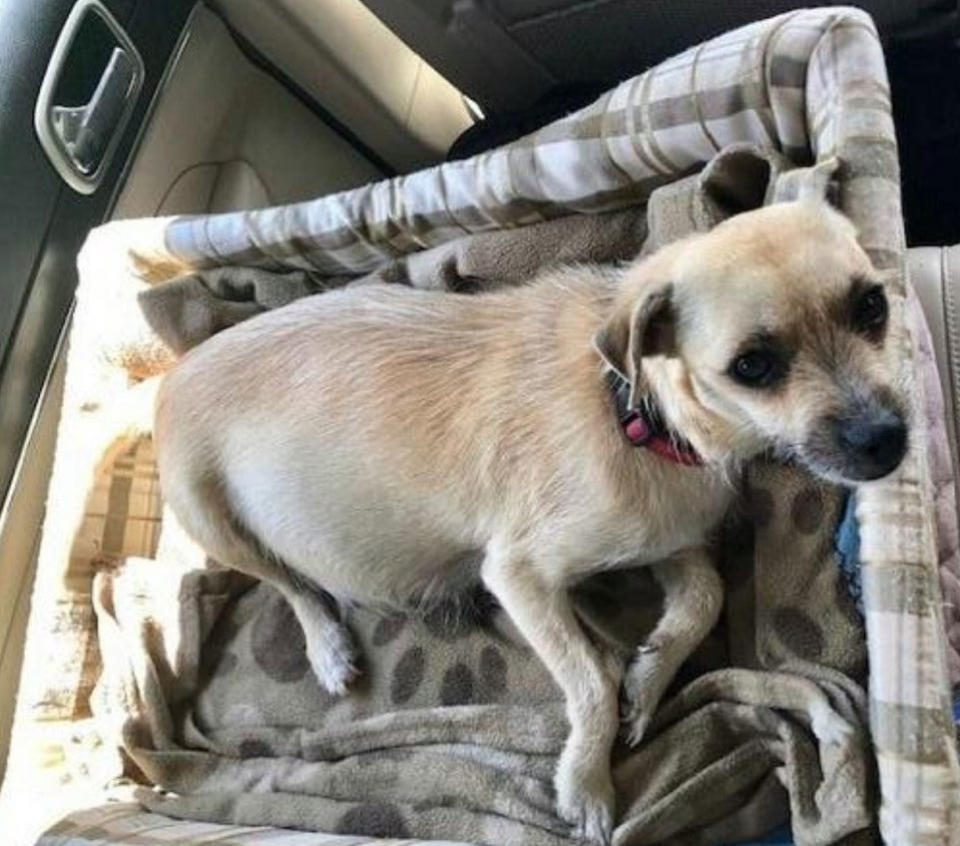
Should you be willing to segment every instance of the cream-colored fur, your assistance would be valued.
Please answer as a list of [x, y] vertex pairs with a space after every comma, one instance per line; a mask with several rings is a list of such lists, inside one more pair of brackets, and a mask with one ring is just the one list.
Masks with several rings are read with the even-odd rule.
[[[747, 213], [624, 270], [575, 267], [546, 274], [527, 287], [470, 296], [379, 286], [325, 293], [245, 322], [216, 336], [186, 356], [165, 379], [158, 398], [155, 435], [163, 493], [188, 532], [218, 561], [272, 582], [290, 602], [305, 631], [309, 659], [322, 685], [342, 692], [355, 672], [350, 638], [316, 586], [342, 600], [406, 605], [483, 582], [548, 667], [567, 698], [571, 733], [556, 772], [558, 810], [587, 837], [607, 841], [614, 821], [609, 755], [618, 726], [619, 668], [590, 644], [574, 614], [567, 588], [603, 568], [651, 564], [667, 596], [663, 620], [626, 671], [632, 739], [639, 740], [669, 680], [718, 617], [723, 591], [703, 546], [733, 498], [735, 470], [742, 461], [773, 444], [800, 457], [807, 430], [845, 395], [806, 338], [808, 331], [852, 334], [824, 317], [855, 276], [874, 277], [849, 223], [822, 204], [801, 201]], [[686, 468], [628, 443], [619, 425], [603, 372], [611, 366], [625, 373], [639, 397], [653, 395], [670, 426], [696, 446], [705, 464]], [[725, 371], [740, 344], [760, 327], [796, 336], [798, 375], [772, 393], [737, 386]], [[844, 340], [861, 383], [886, 388], [882, 343]], [[479, 568], [461, 563], [471, 549], [485, 552]]]

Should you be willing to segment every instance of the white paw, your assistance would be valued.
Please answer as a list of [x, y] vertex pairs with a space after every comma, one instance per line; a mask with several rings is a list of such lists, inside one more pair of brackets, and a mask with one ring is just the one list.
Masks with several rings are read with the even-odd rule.
[[572, 836], [604, 846], [610, 845], [613, 828], [615, 796], [608, 766], [591, 771], [567, 764], [562, 756], [555, 780], [557, 796], [557, 809], [559, 816], [573, 827]]
[[324, 638], [312, 643], [308, 640], [307, 655], [310, 665], [319, 684], [333, 695], [342, 696], [346, 694], [349, 685], [357, 676], [359, 671], [356, 665], [353, 647], [345, 631], [341, 631], [337, 637], [332, 638], [328, 635]]
[[671, 678], [663, 668], [663, 654], [659, 649], [648, 647], [641, 647], [628, 667], [624, 676], [623, 687], [625, 703], [622, 719], [629, 727], [627, 741], [632, 746], [636, 746], [644, 737], [665, 689]]
[[627, 743], [632, 747], [638, 746], [645, 736], [653, 715], [651, 707], [645, 707], [639, 704], [634, 704], [624, 716], [623, 722], [628, 726]]
[[811, 729], [821, 743], [839, 745], [846, 741], [854, 732], [853, 727], [836, 712], [825, 705], [811, 708]]

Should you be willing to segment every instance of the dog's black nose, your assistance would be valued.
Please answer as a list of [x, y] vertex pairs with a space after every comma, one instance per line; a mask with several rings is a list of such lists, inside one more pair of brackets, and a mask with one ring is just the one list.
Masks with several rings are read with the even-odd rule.
[[900, 413], [890, 408], [868, 415], [861, 415], [841, 421], [838, 427], [838, 439], [847, 459], [855, 473], [855, 478], [866, 480], [877, 479], [893, 471], [901, 463], [907, 447], [907, 427]]

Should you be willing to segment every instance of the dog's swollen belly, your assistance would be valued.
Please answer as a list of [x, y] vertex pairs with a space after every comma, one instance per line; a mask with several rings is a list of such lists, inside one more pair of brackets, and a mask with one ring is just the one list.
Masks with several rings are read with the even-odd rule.
[[[471, 502], [447, 474], [430, 475], [421, 467], [413, 478], [401, 467], [373, 466], [366, 459], [375, 449], [357, 429], [327, 430], [328, 442], [283, 436], [267, 423], [260, 429], [259, 438], [276, 445], [268, 454], [246, 450], [249, 432], [238, 436], [227, 423], [223, 444], [222, 482], [233, 517], [285, 565], [341, 600], [377, 606], [414, 607], [428, 600], [463, 593], [482, 581], [477, 552], [485, 550], [497, 537], [506, 536], [548, 580], [569, 586], [601, 570], [650, 564], [684, 549], [704, 544], [706, 532], [719, 522], [728, 500], [730, 489], [659, 490], [665, 500], [684, 503], [671, 514], [660, 504], [657, 521], [650, 520], [642, 513], [618, 513], [611, 502], [609, 508], [569, 509], [538, 521], [507, 524], [479, 498]], [[579, 495], [588, 503], [599, 494], [585, 486]], [[517, 475], [530, 477], [531, 472], [517, 466]], [[505, 487], [500, 494], [505, 502], [511, 497]]]
[[376, 287], [324, 294], [266, 314], [223, 332], [189, 354], [167, 377], [158, 397], [155, 437], [163, 494], [189, 533], [218, 561], [266, 580], [282, 591], [304, 629], [309, 661], [322, 685], [342, 693], [355, 673], [351, 640], [334, 613], [310, 586], [362, 603], [401, 605], [459, 591], [481, 580], [549, 669], [566, 696], [571, 733], [557, 769], [558, 810], [582, 835], [602, 841], [612, 828], [613, 796], [608, 754], [619, 724], [617, 694], [621, 673], [591, 645], [572, 611], [567, 587], [601, 569], [651, 563], [665, 591], [667, 612], [651, 639], [655, 648], [629, 668], [634, 733], [641, 733], [667, 683], [719, 613], [720, 585], [700, 546], [727, 506], [732, 492], [714, 469], [680, 466], [626, 442], [590, 338], [609, 309], [616, 279], [598, 268], [569, 271], [555, 287], [550, 281], [503, 293], [471, 297]]
[[[450, 513], [441, 489], [415, 497], [398, 496], [395, 489], [405, 482], [387, 471], [369, 473], [359, 455], [365, 445], [340, 446], [335, 456], [323, 444], [290, 442], [285, 447], [292, 454], [277, 459], [259, 455], [225, 463], [225, 481], [228, 497], [241, 523], [286, 565], [340, 600], [378, 606], [412, 607], [437, 598], [466, 591], [481, 581], [477, 558], [467, 553], [484, 545], [462, 513]], [[281, 472], [282, 467], [296, 468], [296, 472]], [[304, 478], [315, 480], [312, 485], [303, 485]]]

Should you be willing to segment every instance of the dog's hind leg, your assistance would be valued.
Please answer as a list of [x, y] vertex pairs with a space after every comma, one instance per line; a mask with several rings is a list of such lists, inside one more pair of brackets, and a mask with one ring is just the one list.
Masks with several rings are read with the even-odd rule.
[[614, 794], [610, 770], [610, 752], [618, 729], [617, 696], [619, 672], [615, 677], [590, 642], [575, 615], [566, 585], [553, 583], [533, 562], [503, 544], [491, 543], [482, 568], [483, 580], [531, 647], [546, 666], [564, 694], [571, 730], [559, 760], [555, 778], [558, 813], [575, 826], [577, 835], [596, 842], [608, 844], [613, 826]]
[[307, 658], [319, 684], [334, 695], [342, 695], [357, 673], [354, 648], [350, 634], [340, 619], [334, 600], [279, 561], [234, 517], [227, 496], [218, 480], [212, 477], [190, 482], [175, 472], [162, 476], [171, 481], [171, 490], [164, 491], [183, 527], [215, 561], [268, 583], [280, 593], [290, 606], [304, 633]]
[[336, 608], [334, 598], [311, 587], [299, 587], [294, 581], [282, 585], [276, 577], [266, 580], [279, 590], [291, 607], [304, 631], [307, 657], [318, 683], [331, 693], [337, 695], [345, 695], [349, 684], [358, 674], [353, 641]]
[[723, 584], [704, 549], [698, 548], [681, 552], [651, 568], [664, 593], [663, 615], [644, 645], [639, 647], [624, 676], [624, 690], [627, 706], [624, 718], [630, 727], [629, 742], [635, 745], [642, 739], [663, 694], [679, 668], [716, 624], [723, 603]]

